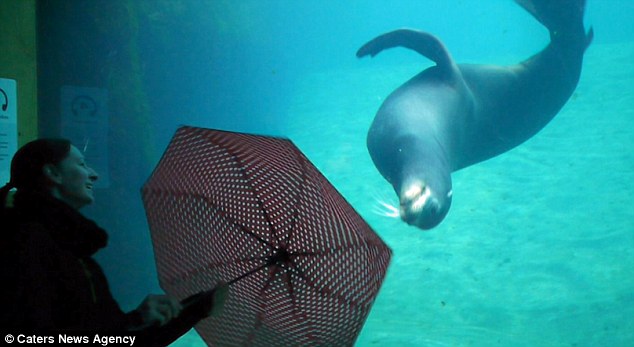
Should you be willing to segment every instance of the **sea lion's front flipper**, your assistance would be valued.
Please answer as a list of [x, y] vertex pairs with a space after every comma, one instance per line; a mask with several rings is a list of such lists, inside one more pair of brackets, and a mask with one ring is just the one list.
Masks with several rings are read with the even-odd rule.
[[369, 55], [373, 57], [383, 50], [396, 47], [404, 47], [415, 51], [433, 61], [441, 68], [453, 69], [455, 65], [449, 53], [442, 42], [434, 36], [426, 32], [408, 29], [399, 29], [379, 36], [366, 43], [357, 51], [356, 56], [360, 58]]

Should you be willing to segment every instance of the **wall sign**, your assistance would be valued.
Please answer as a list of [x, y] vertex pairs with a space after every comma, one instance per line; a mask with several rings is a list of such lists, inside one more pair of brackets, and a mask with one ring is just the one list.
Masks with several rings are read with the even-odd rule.
[[17, 124], [17, 85], [15, 80], [0, 78], [0, 187], [8, 182], [10, 178], [10, 163], [13, 156], [17, 150], [17, 139], [18, 135]]
[[95, 184], [95, 188], [107, 188], [109, 184], [108, 155], [108, 93], [106, 89], [71, 86], [63, 86], [61, 90], [61, 135], [71, 141], [84, 154], [87, 164], [98, 172], [99, 178]]

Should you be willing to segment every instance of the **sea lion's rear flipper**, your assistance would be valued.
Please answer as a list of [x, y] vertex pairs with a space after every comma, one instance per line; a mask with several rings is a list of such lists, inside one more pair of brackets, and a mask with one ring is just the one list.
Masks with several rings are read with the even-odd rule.
[[586, 34], [583, 25], [583, 17], [585, 10], [586, 0], [514, 0], [532, 15], [550, 31], [552, 41], [564, 38], [566, 40], [576, 40], [582, 45], [584, 49], [589, 45], [593, 37], [593, 32], [592, 27]]
[[425, 32], [408, 29], [399, 29], [379, 36], [366, 43], [357, 51], [356, 56], [360, 58], [369, 55], [373, 57], [382, 51], [386, 49], [397, 47], [404, 47], [415, 51], [433, 61], [442, 69], [453, 69], [455, 65], [449, 53], [442, 42], [434, 36]]

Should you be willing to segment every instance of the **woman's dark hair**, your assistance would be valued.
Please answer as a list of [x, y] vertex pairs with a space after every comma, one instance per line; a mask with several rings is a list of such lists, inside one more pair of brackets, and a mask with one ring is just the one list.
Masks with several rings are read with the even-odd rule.
[[71, 142], [66, 139], [39, 139], [28, 143], [19, 149], [15, 154], [11, 162], [10, 180], [4, 187], [0, 188], [0, 202], [3, 207], [8, 193], [13, 187], [18, 190], [43, 192], [47, 190], [49, 186], [47, 179], [43, 172], [44, 166], [50, 164], [57, 165], [70, 154]]

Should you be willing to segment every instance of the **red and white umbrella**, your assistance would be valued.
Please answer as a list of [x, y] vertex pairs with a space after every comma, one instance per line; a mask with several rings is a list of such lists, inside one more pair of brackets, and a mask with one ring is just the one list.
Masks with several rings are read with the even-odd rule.
[[354, 344], [380, 288], [391, 257], [391, 251], [327, 180], [293, 144], [286, 139], [182, 126], [176, 133], [159, 163], [143, 188], [142, 194], [151, 232], [161, 287], [168, 293], [180, 299], [213, 288], [220, 282], [230, 283], [229, 296], [221, 315], [204, 320], [195, 328], [209, 346], [350, 346]]

